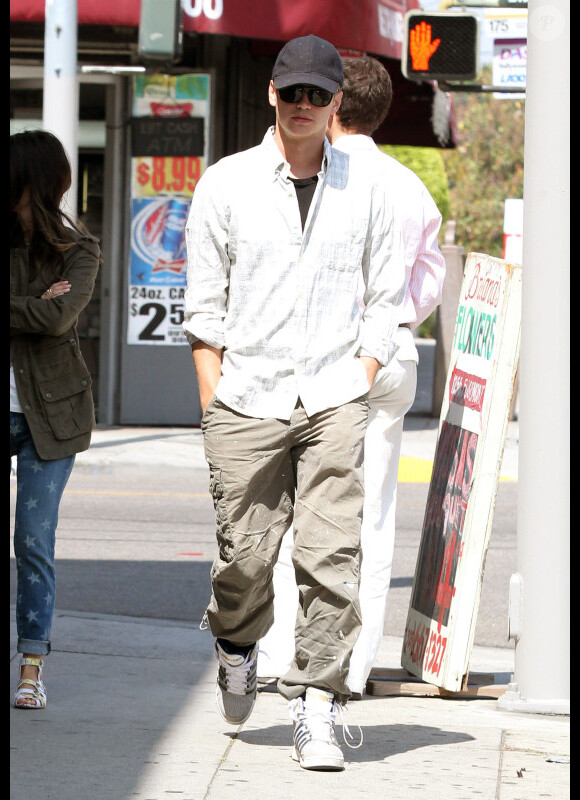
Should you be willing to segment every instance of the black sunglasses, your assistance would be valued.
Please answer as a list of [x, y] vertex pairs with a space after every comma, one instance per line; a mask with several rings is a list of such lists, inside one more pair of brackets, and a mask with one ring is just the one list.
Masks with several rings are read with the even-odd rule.
[[306, 92], [309, 102], [316, 107], [325, 107], [329, 105], [332, 100], [334, 93], [327, 90], [312, 86], [293, 85], [277, 90], [282, 101], [286, 103], [296, 103], [300, 101]]

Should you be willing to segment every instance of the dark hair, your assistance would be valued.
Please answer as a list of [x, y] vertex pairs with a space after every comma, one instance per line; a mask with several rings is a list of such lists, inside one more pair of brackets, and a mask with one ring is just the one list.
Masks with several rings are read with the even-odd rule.
[[50, 132], [42, 130], [31, 130], [10, 135], [10, 247], [24, 247], [25, 235], [15, 210], [25, 191], [29, 190], [33, 230], [29, 253], [29, 259], [33, 272], [44, 271], [48, 280], [60, 279], [64, 261], [64, 254], [75, 242], [71, 228], [82, 236], [91, 236], [82, 224], [75, 221], [61, 209], [61, 203], [71, 184], [72, 177], [70, 164], [61, 141]]
[[371, 136], [387, 116], [392, 101], [393, 91], [391, 79], [387, 70], [377, 59], [368, 56], [343, 58], [344, 79], [342, 101], [337, 113], [338, 119], [342, 127]]

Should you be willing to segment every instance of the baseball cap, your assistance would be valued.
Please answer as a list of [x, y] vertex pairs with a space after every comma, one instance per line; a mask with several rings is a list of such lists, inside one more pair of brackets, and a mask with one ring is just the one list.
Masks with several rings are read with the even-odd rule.
[[293, 39], [286, 43], [278, 55], [272, 73], [272, 79], [276, 90], [296, 84], [310, 84], [334, 93], [340, 89], [343, 81], [343, 69], [341, 57], [333, 45], [321, 38], [314, 35], [309, 35]]

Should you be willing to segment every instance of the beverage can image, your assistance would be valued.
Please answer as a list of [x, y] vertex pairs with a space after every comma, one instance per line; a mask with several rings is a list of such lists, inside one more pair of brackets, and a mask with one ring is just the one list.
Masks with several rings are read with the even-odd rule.
[[190, 204], [190, 198], [159, 196], [155, 198], [136, 198], [132, 200], [131, 249], [130, 281], [132, 285], [186, 285], [186, 266], [185, 227]]
[[174, 261], [182, 257], [185, 243], [185, 226], [189, 209], [190, 203], [180, 198], [172, 197], [168, 203], [161, 238], [161, 245], [164, 251], [167, 255], [167, 259]]

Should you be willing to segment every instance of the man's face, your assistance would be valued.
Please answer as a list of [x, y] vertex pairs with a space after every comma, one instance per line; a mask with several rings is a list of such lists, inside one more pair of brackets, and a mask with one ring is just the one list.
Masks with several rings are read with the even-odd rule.
[[[272, 81], [270, 81], [269, 90], [269, 102], [276, 110], [277, 128], [286, 136], [293, 139], [306, 139], [311, 137], [322, 140], [325, 134], [328, 121], [331, 115], [335, 113], [339, 108], [342, 96], [341, 90], [334, 95], [329, 105], [320, 107], [314, 104], [308, 96], [308, 92], [304, 91], [296, 101], [286, 102], [280, 97], [280, 93], [276, 90]], [[309, 90], [310, 85], [305, 85], [304, 89]]]

